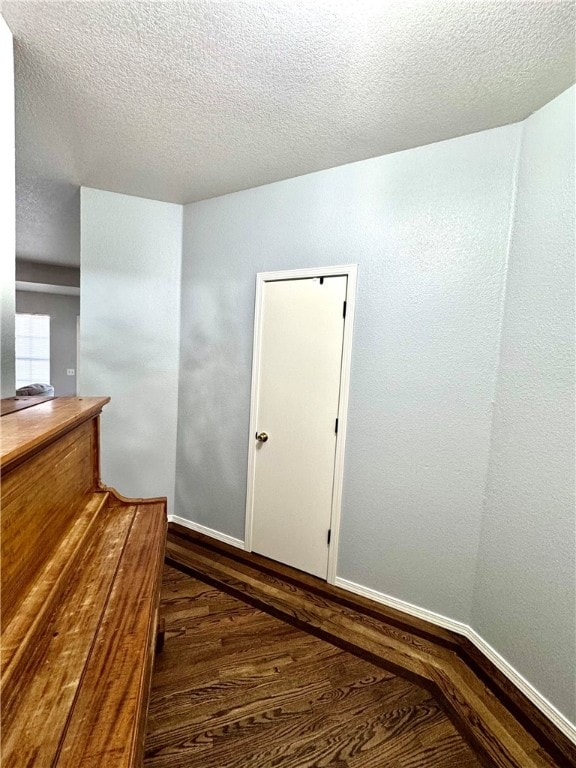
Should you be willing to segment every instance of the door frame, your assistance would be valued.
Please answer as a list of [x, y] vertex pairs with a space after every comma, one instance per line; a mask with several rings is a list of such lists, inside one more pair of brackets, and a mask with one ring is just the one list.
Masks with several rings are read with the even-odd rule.
[[257, 273], [256, 278], [256, 287], [250, 415], [245, 535], [245, 551], [252, 551], [252, 540], [254, 509], [254, 498], [253, 494], [255, 474], [256, 444], [253, 436], [256, 432], [258, 415], [257, 411], [260, 389], [260, 373], [264, 288], [266, 282], [336, 276], [347, 276], [346, 315], [344, 326], [339, 403], [337, 416], [338, 420], [338, 431], [336, 437], [334, 472], [334, 480], [331, 509], [331, 534], [328, 552], [327, 583], [335, 584], [339, 540], [348, 406], [354, 318], [355, 311], [358, 264], [337, 266], [312, 268]]

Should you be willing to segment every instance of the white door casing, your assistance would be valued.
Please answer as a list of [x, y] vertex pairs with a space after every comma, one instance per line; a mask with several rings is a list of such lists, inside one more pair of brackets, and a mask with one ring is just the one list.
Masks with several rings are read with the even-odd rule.
[[[353, 320], [357, 265], [257, 274], [245, 547], [334, 582], [336, 571]], [[258, 442], [256, 432], [269, 434], [267, 442]], [[326, 536], [331, 529], [330, 543]]]

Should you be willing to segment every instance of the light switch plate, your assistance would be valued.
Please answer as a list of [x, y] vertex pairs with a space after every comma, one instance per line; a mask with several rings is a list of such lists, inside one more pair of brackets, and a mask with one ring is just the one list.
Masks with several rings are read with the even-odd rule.
[[71, 368], [67, 369], [67, 375], [70, 376], [74, 376], [75, 374], [75, 370], [76, 369]]

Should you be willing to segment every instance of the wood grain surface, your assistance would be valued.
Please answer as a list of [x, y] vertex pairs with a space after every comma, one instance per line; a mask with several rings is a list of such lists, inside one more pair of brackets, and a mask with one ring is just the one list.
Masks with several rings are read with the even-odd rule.
[[342, 649], [177, 570], [166, 567], [160, 609], [166, 621], [166, 645], [154, 669], [147, 733], [145, 764], [146, 768], [271, 768], [275, 766], [283, 768], [389, 768], [478, 768], [486, 764], [460, 735], [441, 704], [427, 688]]
[[48, 401], [54, 399], [54, 396], [24, 396], [18, 397], [13, 397], [0, 399], [0, 416], [2, 416], [22, 410]]
[[[91, 421], [86, 421], [10, 471], [3, 470], [2, 479], [1, 555], [2, 559], [2, 629], [10, 621], [25, 595], [64, 536], [71, 527], [76, 515], [86, 506], [93, 487], [93, 459], [96, 449]], [[2, 421], [22, 418], [31, 411], [6, 416]]]
[[99, 413], [110, 398], [87, 397], [63, 397], [53, 399], [29, 409], [6, 415], [0, 420], [0, 466], [4, 472], [13, 464], [25, 460], [35, 452], [43, 448], [56, 438], [73, 429], [79, 424], [92, 418]]
[[99, 477], [98, 414], [107, 398], [63, 398], [3, 417], [2, 516], [2, 673], [0, 682], [2, 717], [2, 766], [9, 768], [55, 768], [62, 765], [77, 768], [141, 768], [144, 735], [166, 533], [166, 500], [129, 500], [101, 486]]
[[463, 660], [456, 642], [434, 641], [432, 629], [426, 630], [424, 638], [416, 627], [400, 629], [396, 621], [389, 623], [384, 612], [365, 611], [365, 601], [360, 601], [355, 610], [348, 594], [343, 601], [334, 598], [332, 591], [337, 588], [310, 590], [298, 572], [293, 572], [289, 581], [275, 569], [275, 563], [250, 562], [251, 555], [238, 556], [228, 548], [191, 532], [184, 533], [171, 527], [167, 550], [168, 562], [184, 569], [188, 574], [300, 628], [348, 649], [370, 661], [431, 691], [448, 716], [486, 764], [500, 768], [531, 768], [547, 766], [561, 766], [565, 768], [576, 765], [568, 753], [559, 757], [529, 731]]
[[84, 508], [79, 511], [71, 528], [40, 572], [11, 619], [2, 631], [1, 682], [2, 695], [6, 695], [12, 682], [12, 678], [20, 667], [24, 656], [28, 653], [28, 648], [36, 646], [37, 638], [46, 631], [46, 625], [53, 611], [60, 601], [82, 559], [87, 541], [92, 534], [92, 530], [99, 521], [99, 517], [108, 500], [108, 494], [95, 493], [91, 496]]
[[576, 744], [557, 728], [531, 700], [518, 688], [467, 638], [461, 637], [460, 642], [460, 653], [467, 666], [484, 682], [505, 705], [528, 731], [534, 734], [544, 753], [551, 755], [559, 765], [571, 766], [576, 765]]
[[171, 522], [169, 526], [171, 537], [175, 542], [179, 537], [182, 541], [194, 541], [201, 544], [206, 551], [226, 554], [229, 559], [250, 565], [270, 575], [279, 577], [286, 583], [304, 587], [310, 592], [320, 595], [328, 595], [334, 603], [356, 610], [361, 609], [365, 614], [377, 619], [386, 621], [388, 625], [396, 627], [401, 630], [416, 633], [420, 638], [429, 639], [436, 645], [443, 645], [453, 650], [459, 649], [459, 642], [453, 632], [393, 608], [379, 604], [360, 595], [353, 595], [318, 578], [253, 552], [248, 552], [216, 540], [203, 534], [198, 533], [176, 523]]
[[6, 768], [16, 768], [21, 765], [51, 766], [55, 759], [100, 622], [108, 601], [116, 570], [131, 526], [133, 514], [112, 516], [106, 508], [100, 518], [97, 532], [86, 549], [82, 563], [51, 616], [46, 630], [32, 648], [28, 646], [28, 655], [11, 690], [3, 695], [3, 728], [2, 765]]
[[[161, 566], [163, 560], [166, 523], [163, 504], [135, 506], [131, 508], [131, 528], [115, 573], [111, 591], [91, 648], [90, 658], [84, 668], [82, 686], [67, 724], [58, 759], [59, 768], [75, 768], [79, 766], [105, 766], [109, 768], [140, 764], [141, 759], [155, 637]], [[119, 521], [127, 517], [126, 510], [114, 506], [113, 510]]]

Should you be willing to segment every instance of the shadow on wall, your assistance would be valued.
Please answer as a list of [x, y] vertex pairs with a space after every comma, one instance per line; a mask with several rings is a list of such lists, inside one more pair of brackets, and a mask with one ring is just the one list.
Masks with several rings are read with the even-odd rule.
[[[209, 527], [215, 527], [215, 519], [233, 518], [237, 508], [245, 509], [246, 464], [248, 453], [247, 439], [249, 422], [246, 412], [229, 413], [224, 417], [223, 405], [241, 392], [244, 399], [250, 399], [250, 380], [247, 375], [246, 360], [250, 359], [251, 345], [238, 334], [238, 317], [246, 308], [241, 306], [243, 293], [214, 292], [213, 287], [197, 284], [185, 300], [193, 302], [200, 319], [181, 351], [180, 381], [187, 383], [180, 389], [178, 443], [178, 460], [176, 490], [176, 514], [193, 519]], [[230, 532], [239, 539], [244, 537], [244, 529]], [[190, 493], [188, 478], [194, 478], [194, 494]], [[231, 427], [235, 435], [241, 436], [239, 440], [230, 440]], [[216, 487], [211, 479], [216, 476], [220, 479]]]

